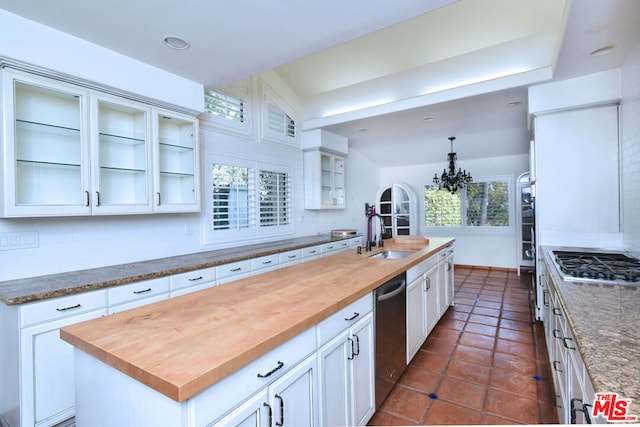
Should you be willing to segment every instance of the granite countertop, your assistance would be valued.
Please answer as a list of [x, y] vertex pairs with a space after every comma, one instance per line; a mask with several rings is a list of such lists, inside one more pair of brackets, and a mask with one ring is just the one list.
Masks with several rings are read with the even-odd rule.
[[568, 322], [573, 332], [577, 347], [580, 352], [588, 374], [596, 392], [614, 392], [619, 394], [620, 398], [631, 399], [630, 414], [640, 414], [640, 285], [612, 285], [595, 283], [564, 281], [553, 263], [550, 251], [557, 248], [543, 248], [543, 254]]
[[0, 282], [0, 301], [7, 305], [16, 305], [99, 289], [196, 270], [248, 259], [356, 237], [361, 235], [352, 235], [335, 237], [330, 234], [317, 235], [235, 247], [130, 263], [33, 277]]

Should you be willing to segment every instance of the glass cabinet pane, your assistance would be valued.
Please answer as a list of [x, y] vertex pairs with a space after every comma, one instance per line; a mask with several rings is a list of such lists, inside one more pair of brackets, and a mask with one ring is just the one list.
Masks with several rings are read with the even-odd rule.
[[196, 197], [195, 134], [195, 126], [193, 121], [184, 120], [162, 114], [158, 119], [158, 142], [159, 184], [157, 205], [192, 205], [196, 203]]
[[15, 159], [15, 205], [43, 206], [85, 205], [82, 163], [82, 134], [81, 95], [15, 81], [14, 85], [15, 107], [14, 139]]
[[98, 120], [99, 196], [99, 205], [149, 205], [148, 171], [147, 120], [147, 111], [103, 101], [98, 101]]
[[334, 199], [333, 204], [338, 205], [344, 204], [345, 184], [344, 163], [344, 159], [339, 157], [334, 157]]

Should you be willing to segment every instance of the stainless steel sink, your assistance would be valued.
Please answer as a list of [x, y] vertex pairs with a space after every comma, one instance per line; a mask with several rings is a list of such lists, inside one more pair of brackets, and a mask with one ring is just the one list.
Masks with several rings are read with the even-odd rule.
[[388, 250], [369, 256], [373, 258], [395, 259], [399, 259], [404, 258], [414, 253], [415, 252], [409, 251], [404, 251]]

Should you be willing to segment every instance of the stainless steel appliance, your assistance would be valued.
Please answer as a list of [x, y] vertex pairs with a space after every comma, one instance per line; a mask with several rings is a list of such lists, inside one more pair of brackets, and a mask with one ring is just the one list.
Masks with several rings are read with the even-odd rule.
[[406, 368], [406, 274], [402, 273], [379, 287], [375, 292], [376, 301], [374, 310], [375, 314], [376, 340], [376, 357], [375, 361], [376, 367], [375, 389], [376, 397], [376, 409], [379, 408]]
[[584, 251], [574, 250], [570, 251], [560, 250], [553, 250], [552, 253], [554, 262], [564, 280], [569, 281], [578, 281], [611, 284], [640, 285], [640, 260], [624, 253], [616, 252], [606, 252]]

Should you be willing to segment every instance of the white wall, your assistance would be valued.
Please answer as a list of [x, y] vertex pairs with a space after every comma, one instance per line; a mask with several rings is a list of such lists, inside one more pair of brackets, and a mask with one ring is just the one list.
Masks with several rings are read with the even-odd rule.
[[638, 43], [627, 58], [622, 68], [622, 98], [620, 112], [621, 129], [622, 173], [622, 219], [623, 243], [626, 249], [640, 253], [640, 43]]
[[[448, 236], [456, 238], [455, 249], [455, 263], [460, 264], [498, 267], [515, 269], [518, 265], [517, 251], [517, 238], [515, 224], [515, 217], [511, 218], [514, 227], [507, 233], [483, 233], [466, 231], [439, 229], [428, 229], [424, 225], [424, 186], [432, 184], [433, 177], [437, 171], [438, 175], [446, 165], [446, 162], [430, 164], [387, 168], [381, 170], [381, 185], [386, 186], [394, 182], [403, 182], [412, 187], [418, 198], [419, 204], [418, 208], [420, 229], [420, 234], [427, 236]], [[515, 194], [517, 177], [529, 169], [529, 160], [528, 155], [521, 155], [458, 161], [458, 166], [469, 171], [476, 180], [497, 176], [510, 176], [512, 181], [512, 193], [514, 212], [516, 204]]]

